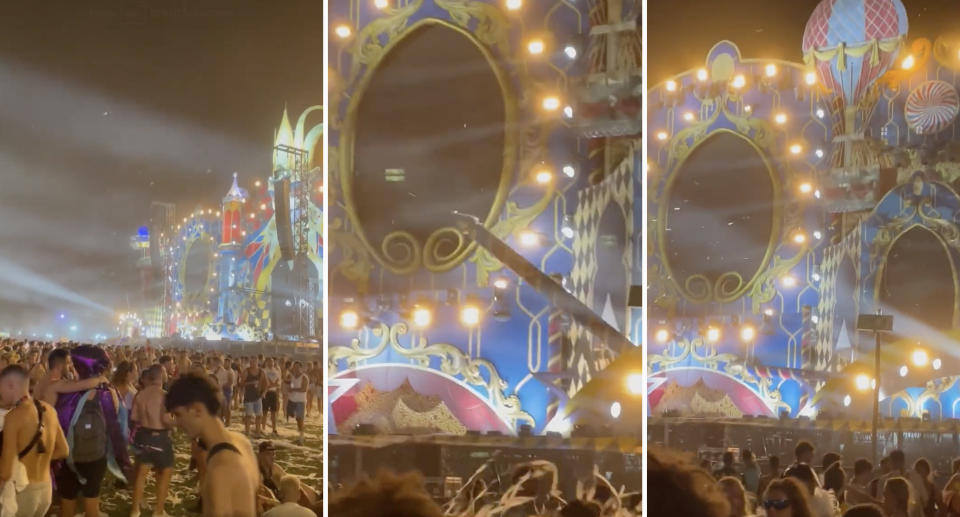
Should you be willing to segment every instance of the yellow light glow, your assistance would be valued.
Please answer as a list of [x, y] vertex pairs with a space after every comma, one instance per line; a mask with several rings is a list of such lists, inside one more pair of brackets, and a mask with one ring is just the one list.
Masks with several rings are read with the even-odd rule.
[[544, 52], [545, 46], [543, 40], [539, 39], [533, 39], [528, 43], [527, 48], [529, 53], [533, 55], [539, 55]]
[[677, 89], [677, 83], [673, 80], [668, 80], [665, 85], [667, 91], [672, 92], [676, 91]]
[[737, 74], [734, 78], [731, 84], [733, 88], [738, 89], [745, 87], [746, 82], [745, 78], [743, 74]]
[[807, 72], [805, 75], [805, 82], [808, 86], [812, 86], [816, 84], [817, 82], [817, 76], [815, 72]]
[[781, 281], [784, 286], [790, 288], [797, 286], [797, 279], [791, 275], [787, 275], [782, 277]]
[[266, 210], [267, 206], [266, 203], [261, 203], [260, 208], [262, 210]]
[[794, 242], [798, 244], [802, 244], [806, 242], [806, 236], [803, 232], [799, 232], [795, 234], [793, 238]]
[[353, 30], [349, 26], [344, 24], [339, 24], [341, 25], [336, 26], [334, 33], [341, 39], [345, 39], [351, 36]]
[[342, 328], [348, 330], [356, 328], [359, 322], [359, 316], [357, 312], [353, 310], [346, 310], [340, 314], [340, 324]]
[[655, 336], [656, 341], [660, 343], [666, 343], [669, 338], [669, 332], [665, 329], [660, 329], [656, 331]]
[[518, 10], [522, 7], [522, 0], [506, 0], [506, 8], [513, 11]]
[[777, 74], [777, 66], [774, 64], [768, 64], [765, 68], [765, 72], [766, 76], [771, 78], [776, 76]]
[[626, 382], [628, 392], [633, 395], [642, 395], [644, 392], [645, 384], [642, 373], [633, 372], [627, 375]]
[[785, 124], [787, 121], [787, 115], [784, 113], [779, 113], [775, 115], [775, 122], [779, 125]]
[[519, 235], [519, 240], [522, 245], [528, 247], [536, 246], [539, 242], [539, 236], [534, 232], [530, 230], [523, 230]]
[[553, 173], [548, 169], [541, 169], [536, 172], [535, 177], [537, 183], [542, 184], [546, 184], [553, 180]]
[[416, 307], [413, 312], [413, 321], [415, 325], [420, 328], [424, 328], [430, 325], [432, 318], [432, 313], [429, 308], [423, 307]]
[[805, 182], [800, 184], [799, 189], [801, 193], [810, 193], [813, 189], [813, 188], [812, 184], [808, 182]]
[[668, 137], [668, 133], [665, 131], [660, 131], [656, 133], [656, 138], [661, 141], [665, 141]]
[[684, 120], [685, 120], [689, 122], [694, 120], [695, 118], [694, 114], [691, 112], [686, 112], [683, 116]]
[[480, 320], [480, 308], [474, 305], [466, 305], [461, 310], [460, 315], [460, 319], [463, 324], [467, 326], [474, 326], [478, 324]]
[[502, 290], [507, 288], [509, 285], [509, 283], [507, 279], [501, 277], [496, 279], [493, 284], [495, 288], [500, 289]]
[[747, 113], [751, 113], [752, 111], [752, 106], [750, 105], [745, 105], [744, 107], [744, 111]]
[[255, 187], [260, 187], [262, 183], [260, 182], [262, 181], [258, 180], [254, 182]]
[[374, 4], [377, 9], [386, 9], [389, 5], [389, 4], [388, 0], [374, 0]]
[[697, 71], [697, 79], [700, 81], [706, 81], [708, 78], [708, 73], [706, 69], [702, 68]]
[[250, 215], [249, 213], [249, 218], [251, 219], [255, 219], [255, 214], [251, 213]]
[[747, 326], [742, 327], [740, 334], [741, 339], [746, 342], [750, 342], [754, 340], [756, 336], [756, 331], [754, 327], [750, 325], [745, 325]]
[[720, 330], [715, 327], [710, 327], [707, 331], [706, 336], [708, 341], [712, 343], [719, 341], [720, 337]]
[[900, 66], [905, 70], [911, 70], [915, 66], [916, 62], [915, 58], [912, 54], [904, 58]]
[[872, 380], [868, 375], [864, 374], [858, 374], [855, 378], [855, 382], [856, 388], [860, 391], [866, 391], [871, 388]]
[[926, 366], [929, 362], [929, 358], [928, 353], [922, 349], [918, 349], [913, 351], [911, 358], [914, 365], [920, 367]]
[[542, 104], [543, 109], [550, 111], [554, 111], [558, 109], [560, 105], [560, 101], [558, 97], [554, 96], [548, 96], [543, 99]]
[[802, 152], [803, 148], [800, 144], [794, 144], [790, 146], [790, 153], [794, 155], [798, 155]]

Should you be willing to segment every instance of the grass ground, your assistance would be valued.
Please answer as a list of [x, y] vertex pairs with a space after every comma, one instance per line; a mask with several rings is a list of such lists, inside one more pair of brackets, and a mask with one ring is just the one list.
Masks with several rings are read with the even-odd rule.
[[[305, 441], [303, 446], [296, 445], [297, 434], [295, 421], [283, 422], [278, 419], [278, 438], [268, 434], [262, 438], [252, 438], [251, 442], [255, 450], [260, 442], [266, 439], [272, 440], [276, 447], [276, 461], [286, 472], [298, 476], [304, 484], [308, 484], [320, 491], [322, 487], [322, 419], [315, 414], [305, 421]], [[195, 470], [188, 470], [190, 462], [190, 445], [185, 435], [178, 431], [175, 434], [175, 451], [176, 461], [166, 508], [167, 513], [172, 516], [191, 516], [200, 514], [193, 511], [196, 507], [198, 484]], [[131, 489], [116, 489], [114, 479], [108, 474], [101, 498], [101, 511], [110, 517], [128, 516], [131, 509], [132, 493]], [[146, 497], [150, 510], [144, 511], [142, 515], [147, 516], [152, 515], [155, 491], [151, 475], [146, 490]], [[238, 420], [235, 415], [230, 429], [243, 432], [242, 418]]]

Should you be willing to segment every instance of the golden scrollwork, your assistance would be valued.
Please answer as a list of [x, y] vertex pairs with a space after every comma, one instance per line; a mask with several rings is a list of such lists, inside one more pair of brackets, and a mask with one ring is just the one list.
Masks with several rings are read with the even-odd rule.
[[[690, 302], [701, 303], [712, 301], [727, 302], [736, 300], [748, 292], [756, 292], [756, 284], [767, 279], [774, 273], [767, 268], [776, 250], [785, 216], [782, 208], [780, 179], [764, 149], [771, 149], [776, 143], [775, 133], [765, 120], [740, 116], [728, 109], [726, 102], [720, 102], [722, 108], [715, 111], [709, 118], [679, 132], [670, 143], [666, 169], [671, 171], [664, 187], [656, 226], [658, 246], [664, 270], [677, 286], [680, 294]], [[767, 249], [752, 278], [745, 280], [738, 272], [725, 272], [712, 281], [703, 274], [695, 274], [683, 279], [676, 278], [667, 253], [666, 230], [669, 216], [667, 200], [670, 196], [673, 182], [684, 164], [697, 148], [712, 137], [724, 133], [734, 135], [744, 140], [761, 157], [771, 181], [773, 193], [773, 219]], [[724, 128], [709, 130], [722, 112], [734, 125], [737, 131]]]
[[500, 375], [493, 363], [485, 359], [473, 358], [454, 345], [445, 343], [429, 343], [421, 333], [411, 337], [406, 345], [401, 342], [401, 337], [406, 335], [409, 330], [406, 323], [400, 322], [391, 326], [381, 323], [371, 332], [381, 340], [371, 347], [363, 347], [360, 338], [354, 338], [349, 346], [330, 346], [328, 369], [331, 375], [336, 374], [338, 361], [345, 359], [349, 368], [354, 368], [361, 362], [378, 356], [388, 347], [420, 367], [428, 368], [433, 360], [439, 360], [439, 370], [448, 376], [461, 378], [468, 385], [481, 388], [495, 411], [515, 427], [521, 422], [528, 422], [533, 425], [535, 421], [530, 414], [522, 410], [519, 398], [515, 395], [506, 395], [505, 390], [510, 386]]
[[336, 271], [356, 286], [358, 292], [362, 294], [368, 292], [370, 273], [374, 267], [367, 249], [355, 234], [344, 229], [345, 222], [341, 217], [335, 217], [330, 220], [329, 239], [330, 244], [329, 252], [339, 251], [339, 258], [336, 262]]
[[[892, 90], [898, 89], [901, 84], [912, 76], [916, 70], [923, 70], [926, 66], [931, 56], [931, 52], [932, 46], [930, 40], [925, 38], [920, 38], [913, 41], [910, 45], [909, 54], [913, 56], [916, 64], [908, 69], [898, 66], [893, 66], [877, 81], [877, 85], [883, 84]], [[872, 105], [870, 102], [863, 105], [868, 106]]]
[[933, 55], [936, 61], [943, 67], [956, 71], [960, 71], [960, 59], [957, 58], [960, 53], [960, 37], [946, 37], [942, 36], [937, 38], [933, 44]]
[[[460, 33], [477, 47], [490, 66], [500, 86], [505, 108], [505, 138], [499, 184], [489, 211], [484, 217], [484, 225], [490, 229], [498, 219], [508, 196], [517, 162], [522, 132], [518, 128], [520, 98], [515, 94], [510, 75], [491, 52], [492, 48], [504, 56], [510, 44], [507, 20], [489, 3], [466, 0], [449, 0], [438, 2], [438, 6], [449, 11], [452, 22], [430, 17], [408, 26], [409, 19], [423, 3], [418, 0], [370, 23], [359, 32], [357, 41], [350, 49], [353, 59], [348, 81], [357, 85], [350, 99], [342, 127], [339, 149], [339, 179], [345, 211], [360, 242], [374, 259], [387, 269], [398, 274], [410, 274], [422, 266], [431, 271], [440, 272], [451, 269], [468, 257], [476, 248], [476, 244], [463, 238], [454, 226], [441, 227], [428, 236], [422, 245], [408, 232], [394, 232], [385, 237], [379, 245], [369, 242], [358, 217], [353, 196], [354, 147], [358, 111], [365, 92], [377, 68], [387, 54], [406, 37], [429, 25], [440, 25]], [[386, 44], [379, 43], [384, 36]]]

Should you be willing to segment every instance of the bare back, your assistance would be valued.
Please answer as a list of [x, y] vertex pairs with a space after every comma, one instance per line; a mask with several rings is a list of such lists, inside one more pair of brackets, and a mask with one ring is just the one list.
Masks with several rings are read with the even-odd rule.
[[138, 392], [133, 401], [132, 416], [132, 420], [142, 427], [156, 430], [160, 430], [169, 428], [171, 423], [164, 408], [165, 393], [160, 385], [150, 385]]
[[[207, 458], [207, 468], [201, 491], [203, 500], [212, 502], [203, 506], [203, 515], [209, 517], [256, 517], [256, 494], [260, 484], [260, 475], [255, 454], [249, 440], [239, 433], [229, 432], [230, 438], [229, 444], [236, 448], [240, 453], [229, 450], [222, 450]], [[212, 451], [216, 444], [208, 450]]]
[[[50, 460], [65, 458], [68, 452], [66, 440], [58, 420], [56, 410], [50, 405], [41, 401], [40, 403], [44, 409], [43, 420], [43, 430], [40, 439], [20, 461], [24, 464], [30, 482], [42, 482], [50, 480]], [[9, 412], [4, 420], [3, 449], [4, 462], [11, 461], [33, 441], [37, 431], [37, 410], [32, 400], [27, 400]]]

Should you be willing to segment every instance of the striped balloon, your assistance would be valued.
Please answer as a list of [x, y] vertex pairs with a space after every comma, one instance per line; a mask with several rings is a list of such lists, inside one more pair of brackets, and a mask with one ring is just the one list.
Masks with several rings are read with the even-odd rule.
[[905, 107], [905, 115], [908, 126], [919, 135], [929, 135], [938, 133], [948, 127], [954, 120], [960, 111], [960, 97], [954, 86], [946, 82], [938, 80], [925, 82], [912, 91], [908, 97]]

